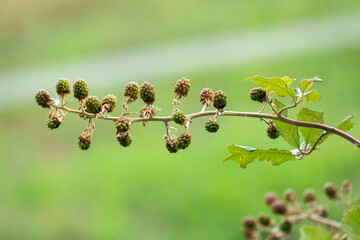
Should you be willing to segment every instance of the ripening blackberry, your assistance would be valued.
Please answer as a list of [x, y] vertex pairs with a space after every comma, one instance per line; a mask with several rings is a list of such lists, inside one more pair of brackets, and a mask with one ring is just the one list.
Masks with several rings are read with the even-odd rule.
[[287, 211], [287, 207], [286, 204], [279, 200], [275, 200], [271, 205], [270, 207], [272, 211], [276, 214], [283, 215], [285, 215]]
[[204, 88], [200, 93], [200, 101], [202, 105], [207, 104], [205, 105], [210, 106], [212, 105], [214, 100], [214, 96], [215, 96], [212, 90], [213, 89], [208, 88]]
[[208, 120], [207, 120], [205, 124], [205, 128], [208, 132], [213, 133], [217, 132], [219, 128], [219, 125], [216, 120], [210, 119]]
[[181, 112], [183, 111], [177, 110], [173, 113], [172, 117], [173, 121], [178, 124], [181, 125], [183, 125], [185, 123], [186, 119], [185, 113]]
[[181, 134], [177, 139], [177, 147], [180, 149], [185, 149], [190, 145], [192, 138], [192, 137], [189, 132], [185, 132]]
[[60, 78], [62, 79], [59, 79], [56, 85], [56, 91], [60, 96], [63, 95], [69, 94], [71, 92], [70, 88], [70, 84], [68, 80], [64, 78]]
[[155, 101], [155, 97], [156, 93], [154, 86], [150, 83], [146, 82], [142, 84], [140, 88], [140, 97], [146, 104], [150, 105]]
[[342, 183], [341, 188], [341, 189], [344, 194], [347, 194], [351, 192], [352, 188], [352, 184], [347, 180], [346, 180]]
[[129, 82], [125, 87], [124, 93], [125, 101], [129, 104], [137, 100], [139, 93], [139, 87], [137, 83], [135, 82]]
[[337, 188], [331, 183], [326, 183], [324, 187], [325, 194], [326, 194], [328, 198], [332, 200], [339, 199], [339, 194]]
[[101, 112], [101, 103], [97, 97], [95, 96], [90, 96], [85, 100], [85, 104], [87, 111], [87, 112], [92, 113], [96, 113], [94, 114]]
[[110, 113], [113, 112], [114, 109], [117, 105], [117, 99], [114, 95], [110, 94], [106, 96], [105, 96], [102, 101], [101, 104], [106, 111], [106, 112]]
[[50, 105], [54, 102], [49, 93], [46, 91], [42, 89], [39, 90], [38, 89], [35, 95], [35, 100], [38, 105], [44, 108], [50, 108]]
[[190, 90], [191, 84], [190, 85], [190, 80], [184, 77], [177, 81], [174, 90], [176, 100], [177, 99], [184, 99], [188, 94]]
[[222, 91], [216, 91], [214, 94], [214, 100], [213, 105], [217, 110], [222, 111], [223, 111], [223, 110], [227, 104], [227, 98], [226, 94]]
[[267, 134], [268, 137], [272, 139], [277, 139], [280, 135], [279, 131], [277, 129], [274, 125], [270, 126], [267, 126], [266, 130]]
[[304, 202], [308, 205], [314, 205], [314, 204], [316, 200], [316, 198], [313, 190], [309, 189], [305, 191], [303, 195]]
[[278, 197], [276, 193], [270, 192], [271, 193], [267, 193], [264, 198], [265, 203], [269, 206], [271, 206], [271, 205], [274, 201], [278, 199]]
[[257, 226], [257, 223], [255, 219], [250, 217], [247, 217], [242, 220], [242, 224], [245, 229], [254, 230], [256, 230]]
[[80, 149], [82, 150], [86, 150], [90, 148], [91, 140], [91, 138], [92, 134], [85, 133], [81, 134], [78, 138], [78, 144]]
[[262, 103], [266, 101], [267, 99], [267, 92], [263, 89], [259, 87], [257, 88], [255, 88], [251, 90], [249, 94], [251, 99], [251, 100], [256, 101]]
[[125, 132], [123, 133], [117, 133], [116, 137], [121, 146], [126, 147], [130, 146], [133, 140], [133, 139], [129, 132]]
[[130, 124], [128, 120], [124, 119], [118, 119], [116, 122], [116, 128], [118, 132], [123, 133], [129, 130], [130, 128]]
[[321, 206], [317, 206], [315, 210], [315, 214], [319, 215], [320, 216], [325, 218], [327, 217], [329, 212], [328, 213], [328, 209], [324, 206], [320, 205]]
[[288, 202], [295, 202], [297, 197], [295, 193], [292, 189], [287, 189], [286, 191], [285, 189], [284, 196], [285, 200]]
[[62, 121], [62, 119], [60, 117], [53, 115], [50, 116], [49, 114], [49, 117], [47, 121], [47, 124], [48, 128], [52, 129], [56, 129], [61, 125]]
[[74, 97], [78, 99], [78, 100], [82, 100], [86, 98], [87, 98], [89, 90], [86, 81], [80, 78], [74, 83], [73, 87], [73, 91]]

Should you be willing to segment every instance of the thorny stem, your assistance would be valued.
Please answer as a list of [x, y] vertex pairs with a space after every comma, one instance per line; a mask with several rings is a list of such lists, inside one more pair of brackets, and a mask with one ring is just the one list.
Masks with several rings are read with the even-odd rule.
[[[300, 121], [293, 119], [288, 118], [281, 115], [274, 115], [270, 114], [249, 112], [229, 111], [225, 111], [220, 115], [227, 116], [231, 116], [269, 119], [281, 121], [292, 125], [304, 127], [315, 128], [324, 130], [328, 133], [332, 133], [337, 135], [347, 140], [355, 145], [355, 147], [360, 148], [360, 141], [354, 137], [347, 133], [341, 130], [331, 126], [319, 123], [307, 122]], [[116, 121], [120, 118], [122, 118], [132, 122], [133, 123], [138, 122], [142, 122], [145, 120], [148, 122], [153, 121], [168, 122], [172, 121], [172, 116], [158, 117], [153, 117], [145, 119], [141, 118], [114, 117], [108, 116], [98, 116], [99, 119], [103, 119], [107, 120]], [[205, 111], [203, 112], [199, 112], [186, 115], [186, 119], [193, 119], [206, 116], [212, 115], [216, 116], [218, 111]], [[96, 118], [96, 114], [93, 114], [74, 109], [69, 108], [65, 106], [60, 107], [54, 105], [52, 106], [72, 113], [85, 115], [91, 118]]]

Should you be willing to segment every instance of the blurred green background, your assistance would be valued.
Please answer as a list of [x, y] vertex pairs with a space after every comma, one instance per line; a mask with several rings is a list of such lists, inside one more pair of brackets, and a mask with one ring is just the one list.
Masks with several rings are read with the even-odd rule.
[[[303, 190], [310, 187], [317, 190], [319, 200], [330, 205], [330, 217], [340, 218], [342, 208], [328, 201], [322, 193], [322, 185], [329, 180], [338, 185], [345, 179], [353, 181], [355, 193], [360, 194], [359, 153], [350, 143], [336, 136], [331, 137], [318, 151], [300, 161], [288, 163], [275, 167], [265, 162], [252, 164], [246, 169], [241, 169], [232, 162], [220, 163], [227, 155], [226, 146], [233, 143], [253, 147], [290, 149], [282, 139], [274, 141], [266, 137], [264, 124], [255, 119], [237, 118], [220, 118], [221, 129], [217, 134], [211, 134], [202, 129], [206, 118], [195, 120], [191, 126], [193, 142], [187, 150], [172, 154], [168, 153], [163, 143], [164, 127], [161, 123], [151, 123], [145, 128], [138, 124], [132, 126], [133, 144], [128, 148], [122, 148], [114, 137], [114, 125], [105, 121], [96, 121], [96, 129], [91, 148], [85, 152], [77, 147], [77, 137], [87, 124], [76, 116], [68, 115], [59, 129], [50, 131], [46, 125], [47, 111], [36, 106], [32, 96], [21, 102], [2, 102], [0, 114], [0, 239], [144, 239], [148, 240], [167, 239], [243, 239], [240, 230], [241, 217], [269, 211], [263, 203], [263, 195], [270, 190], [280, 193], [287, 188], [294, 188], [300, 196]], [[286, 0], [274, 1], [154, 1], [98, 1], [92, 0], [34, 1], [0, 1], [0, 83], [6, 81], [4, 74], [15, 74], [25, 69], [41, 70], [74, 60], [86, 62], [88, 57], [97, 58], [115, 51], [124, 52], [155, 44], [164, 44], [246, 29], [270, 28], [290, 23], [309, 22], [331, 18], [338, 15], [360, 14], [360, 2], [355, 0], [343, 1], [290, 1]], [[205, 69], [191, 69], [186, 72], [165, 74], [161, 77], [138, 79], [139, 83], [153, 80], [157, 91], [156, 105], [162, 109], [159, 115], [169, 115], [172, 109], [173, 87], [177, 79], [186, 76], [191, 79], [192, 87], [189, 97], [182, 102], [181, 109], [188, 113], [199, 111], [198, 94], [203, 87], [221, 89], [228, 94], [228, 110], [258, 111], [260, 106], [248, 100], [248, 92], [254, 85], [243, 80], [253, 75], [274, 76], [286, 75], [299, 79], [319, 76], [325, 81], [315, 86], [322, 96], [322, 102], [307, 105], [310, 109], [325, 110], [325, 122], [334, 126], [349, 114], [360, 112], [360, 67], [360, 40], [320, 51], [290, 53], [280, 58], [258, 60], [240, 64], [235, 61], [231, 64]], [[116, 94], [120, 101], [125, 82], [119, 82], [113, 86], [100, 87], [107, 77], [105, 71], [103, 79], [88, 79], [90, 93], [102, 97], [108, 93]], [[2, 85], [1, 93], [15, 97], [17, 90]], [[356, 126], [350, 133], [360, 138], [360, 120], [355, 118]], [[130, 111], [137, 111], [143, 104], [139, 101], [131, 105]], [[41, 87], [34, 78], [32, 92]], [[47, 79], [55, 86], [57, 79]], [[68, 77], [58, 71], [58, 77]], [[54, 95], [55, 88], [47, 90]], [[119, 107], [113, 115], [121, 113]], [[21, 84], [22, 78], [15, 81]]]

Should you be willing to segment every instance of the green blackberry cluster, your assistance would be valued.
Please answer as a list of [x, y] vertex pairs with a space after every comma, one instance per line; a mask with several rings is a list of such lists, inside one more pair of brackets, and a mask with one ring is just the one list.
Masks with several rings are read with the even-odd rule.
[[192, 137], [189, 132], [185, 131], [187, 132], [182, 133], [177, 139], [177, 145], [178, 149], [185, 149], [190, 145], [192, 138]]
[[267, 98], [267, 92], [263, 89], [259, 87], [257, 88], [255, 88], [250, 91], [249, 95], [251, 99], [251, 100], [256, 101], [262, 103], [266, 102]]
[[56, 129], [61, 125], [62, 121], [63, 120], [59, 117], [55, 115], [51, 114], [50, 116], [49, 114], [49, 117], [47, 121], [47, 124], [48, 128], [52, 129]]
[[59, 79], [56, 85], [56, 91], [59, 95], [63, 95], [68, 94], [71, 92], [70, 88], [70, 84], [68, 80], [64, 78], [60, 78], [62, 79]]
[[87, 98], [89, 90], [86, 81], [82, 79], [77, 79], [79, 80], [76, 80], [73, 86], [73, 91], [74, 97], [78, 99], [78, 100], [82, 100], [86, 98]]
[[155, 97], [156, 93], [154, 86], [150, 83], [146, 82], [142, 84], [140, 88], [140, 97], [146, 104], [151, 105], [155, 101]]
[[267, 134], [268, 137], [272, 139], [275, 139], [279, 137], [280, 135], [279, 131], [277, 129], [274, 125], [270, 125], [272, 126], [267, 126], [266, 130]]
[[173, 121], [178, 124], [181, 125], [183, 125], [185, 123], [186, 119], [185, 113], [179, 110], [177, 110], [173, 113], [172, 117]]
[[281, 221], [280, 227], [279, 225], [280, 231], [281, 231], [287, 234], [290, 234], [292, 229], [293, 223], [290, 221], [286, 219], [282, 222]]
[[94, 114], [101, 112], [102, 108], [101, 107], [101, 102], [99, 100], [96, 96], [90, 96], [85, 100], [85, 104], [87, 111], [87, 112], [92, 113], [96, 113]]
[[78, 145], [81, 150], [88, 150], [90, 147], [91, 142], [91, 138], [92, 134], [82, 133], [84, 134], [81, 134], [78, 138]]
[[139, 93], [139, 87], [137, 83], [135, 82], [129, 82], [125, 87], [124, 93], [125, 101], [129, 104], [137, 100]]
[[272, 222], [271, 218], [270, 217], [263, 214], [262, 214], [258, 216], [258, 220], [259, 224], [263, 226], [263, 227], [267, 227], [271, 226]]
[[48, 92], [42, 89], [41, 89], [37, 91], [35, 95], [35, 100], [38, 105], [44, 108], [50, 108], [50, 104], [53, 103], [53, 100]]
[[127, 131], [128, 132], [121, 133], [117, 133], [116, 137], [121, 146], [126, 147], [130, 146], [133, 140], [133, 139], [129, 132]]
[[110, 113], [114, 111], [114, 109], [117, 105], [117, 99], [114, 95], [110, 94], [106, 96], [105, 96], [102, 101], [101, 104], [104, 109], [105, 111], [106, 109], [106, 112]]
[[215, 96], [212, 90], [213, 89], [208, 88], [204, 88], [200, 93], [200, 101], [202, 105], [206, 104], [207, 106], [211, 106], [213, 104], [214, 100], [214, 96]]
[[205, 128], [208, 132], [213, 133], [217, 132], [219, 128], [219, 125], [216, 120], [210, 119], [208, 120], [207, 120], [205, 124]]
[[226, 94], [223, 91], [219, 90], [221, 91], [216, 91], [214, 95], [214, 100], [213, 105], [217, 110], [222, 111], [223, 111], [223, 110], [227, 104], [227, 98]]
[[118, 119], [116, 122], [116, 128], [118, 132], [122, 133], [127, 132], [130, 128], [130, 124], [128, 120], [124, 119]]
[[188, 94], [190, 90], [191, 84], [190, 85], [190, 80], [184, 77], [177, 81], [174, 90], [176, 100], [177, 99], [184, 99]]

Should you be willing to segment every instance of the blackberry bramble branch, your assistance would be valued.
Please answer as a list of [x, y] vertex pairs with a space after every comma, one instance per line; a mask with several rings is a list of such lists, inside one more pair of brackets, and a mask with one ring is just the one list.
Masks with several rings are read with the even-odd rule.
[[[191, 86], [189, 79], [183, 78], [177, 81], [174, 88], [173, 111], [169, 116], [160, 117], [156, 116], [160, 110], [154, 105], [156, 98], [156, 89], [151, 83], [146, 82], [140, 85], [135, 82], [131, 82], [126, 85], [123, 93], [124, 99], [120, 116], [110, 116], [118, 104], [116, 96], [111, 94], [107, 95], [100, 101], [98, 97], [89, 95], [89, 89], [85, 80], [79, 78], [73, 85], [73, 95], [78, 101], [79, 107], [75, 109], [68, 108], [66, 100], [71, 91], [69, 81], [64, 78], [59, 79], [55, 88], [61, 101], [55, 101], [46, 90], [38, 90], [35, 95], [35, 102], [42, 107], [50, 109], [47, 125], [51, 129], [59, 128], [68, 113], [78, 114], [80, 118], [88, 121], [87, 126], [78, 138], [79, 147], [83, 150], [89, 149], [95, 128], [94, 119], [115, 121], [115, 137], [123, 147], [127, 147], [131, 145], [133, 138], [130, 133], [130, 125], [141, 121], [145, 127], [147, 122], [163, 122], [165, 126], [165, 133], [164, 137], [166, 149], [171, 153], [175, 153], [179, 150], [187, 148], [193, 139], [189, 131], [193, 119], [210, 116], [204, 123], [204, 129], [210, 133], [216, 133], [220, 128], [219, 118], [226, 116], [258, 118], [265, 124], [265, 131], [267, 136], [272, 139], [277, 139], [280, 135], [294, 150], [262, 149], [240, 146], [233, 144], [228, 146], [229, 156], [224, 161], [231, 159], [244, 168], [255, 160], [261, 161], [266, 160], [274, 165], [278, 165], [284, 162], [298, 160], [311, 153], [333, 133], [349, 141], [356, 147], [360, 148], [360, 141], [347, 133], [353, 126], [353, 115], [348, 116], [335, 127], [324, 125], [323, 112], [311, 110], [305, 107], [301, 108], [295, 120], [288, 117], [289, 110], [297, 107], [302, 102], [315, 102], [320, 100], [320, 94], [311, 88], [317, 83], [322, 82], [320, 78], [302, 79], [296, 88], [289, 87], [295, 80], [288, 77], [278, 77], [268, 78], [257, 76], [248, 79], [259, 85], [249, 92], [250, 99], [261, 104], [261, 110], [257, 112], [226, 111], [228, 97], [222, 90], [214, 91], [209, 88], [205, 88], [200, 92], [199, 96], [202, 107], [199, 112], [187, 114], [179, 109], [180, 101], [188, 96]], [[140, 109], [138, 117], [128, 117], [134, 112], [128, 112], [128, 106], [139, 98], [146, 104]], [[185, 130], [177, 137], [173, 134], [177, 129], [169, 125], [172, 121]], [[287, 98], [291, 100], [291, 105], [285, 105], [278, 98]], [[216, 109], [207, 111], [207, 107], [213, 107]], [[263, 113], [267, 108], [270, 113]]]

